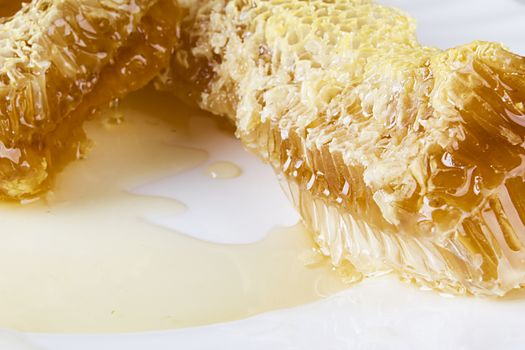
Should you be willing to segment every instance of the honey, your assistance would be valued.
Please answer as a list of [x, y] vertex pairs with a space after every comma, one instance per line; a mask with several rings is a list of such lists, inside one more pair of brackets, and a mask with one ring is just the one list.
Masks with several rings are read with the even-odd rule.
[[[202, 172], [209, 161], [209, 150], [188, 147], [193, 137], [188, 126], [193, 117], [204, 117], [203, 112], [183, 107], [168, 94], [160, 94], [149, 89], [134, 94], [122, 100], [118, 111], [120, 123], [113, 123], [115, 110], [105, 110], [100, 117], [87, 123], [86, 128], [93, 141], [92, 150], [85, 159], [73, 163], [58, 176], [56, 188], [38, 201], [29, 201], [22, 205], [3, 204], [0, 209], [0, 310], [0, 327], [32, 332], [87, 333], [124, 332], [169, 329], [202, 325], [239, 319], [276, 309], [287, 308], [315, 301], [349, 287], [331, 267], [329, 260], [315, 252], [311, 234], [301, 225], [273, 229], [260, 241], [248, 244], [218, 244], [196, 239], [183, 232], [170, 230], [151, 220], [149, 213], [176, 216], [186, 211], [198, 210], [198, 204], [190, 208], [176, 199], [135, 192], [137, 186], [199, 168]], [[216, 127], [210, 138], [223, 137], [224, 131]], [[219, 180], [210, 179], [199, 186], [215, 186]], [[316, 264], [306, 266], [305, 254], [316, 260]], [[247, 211], [253, 205], [248, 202], [244, 206]]]
[[3, 17], [8, 17], [13, 15], [21, 8], [23, 1], [19, 0], [3, 0], [0, 4], [0, 20], [1, 22]]
[[234, 163], [226, 161], [218, 161], [211, 164], [207, 167], [206, 172], [211, 178], [218, 179], [229, 179], [238, 177], [242, 174], [242, 170], [239, 166]]

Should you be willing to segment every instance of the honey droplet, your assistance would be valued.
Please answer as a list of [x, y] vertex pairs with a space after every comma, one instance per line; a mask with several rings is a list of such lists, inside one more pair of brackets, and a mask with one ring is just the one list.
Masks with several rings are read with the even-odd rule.
[[237, 165], [231, 162], [225, 161], [218, 161], [209, 165], [206, 169], [206, 174], [214, 179], [230, 179], [238, 177], [242, 174], [242, 169]]

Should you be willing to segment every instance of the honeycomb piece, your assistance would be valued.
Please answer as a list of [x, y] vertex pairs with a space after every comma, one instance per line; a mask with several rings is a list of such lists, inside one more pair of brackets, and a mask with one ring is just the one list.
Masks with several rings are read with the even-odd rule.
[[120, 1], [68, 0], [37, 0], [23, 6], [15, 15], [0, 22], [0, 198], [17, 199], [34, 196], [49, 188], [55, 174], [68, 162], [82, 156], [86, 148], [86, 140], [81, 123], [97, 109], [110, 101], [144, 85], [159, 72], [160, 68], [166, 65], [172, 52], [179, 10], [171, 0], [124, 0]]
[[157, 80], [157, 88], [171, 91], [187, 100], [189, 96], [204, 109], [231, 119], [237, 127], [237, 134], [244, 144], [274, 167], [303, 219], [312, 230], [323, 253], [330, 256], [335, 266], [349, 261], [359, 270], [368, 275], [394, 271], [404, 279], [453, 294], [501, 295], [525, 283], [525, 164], [525, 58], [515, 55], [496, 43], [476, 42], [444, 51], [421, 46], [416, 39], [414, 21], [402, 12], [367, 0], [299, 1], [269, 0], [211, 0], [186, 2], [188, 14], [183, 21], [177, 47], [170, 66]]

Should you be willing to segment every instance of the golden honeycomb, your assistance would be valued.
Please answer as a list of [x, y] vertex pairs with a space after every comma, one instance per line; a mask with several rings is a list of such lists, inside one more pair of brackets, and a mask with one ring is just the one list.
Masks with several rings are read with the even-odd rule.
[[[18, 199], [35, 196], [48, 188], [54, 176], [67, 162], [80, 157], [85, 152], [86, 140], [81, 123], [98, 108], [146, 84], [166, 65], [172, 52], [180, 9], [170, 0], [123, 0], [119, 1], [71, 0], [36, 0], [24, 5], [13, 16], [0, 19], [0, 197], [6, 199]], [[2, 11], [3, 15], [8, 16], [20, 6], [20, 2], [14, 1], [12, 8]]]
[[237, 128], [237, 135], [247, 147], [273, 166], [307, 225], [314, 231], [321, 250], [337, 265], [349, 261], [359, 270], [368, 275], [394, 271], [404, 279], [449, 293], [487, 295], [501, 295], [525, 283], [525, 167], [525, 58], [510, 52], [497, 43], [477, 42], [446, 50], [424, 47], [417, 41], [414, 21], [402, 12], [367, 0], [297, 1], [273, 0], [180, 0], [187, 14], [182, 22], [176, 49], [170, 65], [156, 81], [157, 88], [171, 91], [187, 100], [189, 96], [205, 110], [230, 118]]

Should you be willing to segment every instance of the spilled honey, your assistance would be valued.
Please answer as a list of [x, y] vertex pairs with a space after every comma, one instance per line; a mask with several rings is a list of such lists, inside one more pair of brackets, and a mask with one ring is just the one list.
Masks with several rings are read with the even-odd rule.
[[[92, 150], [87, 159], [73, 163], [59, 176], [55, 191], [45, 198], [20, 205], [1, 205], [0, 213], [0, 327], [33, 332], [65, 332], [84, 333], [146, 331], [194, 326], [239, 319], [271, 310], [290, 307], [314, 301], [348, 287], [325, 261], [312, 253], [312, 240], [301, 225], [275, 229], [258, 243], [241, 245], [214, 244], [163, 228], [145, 219], [149, 213], [175, 215], [193, 209], [169, 197], [138, 195], [132, 191], [137, 186], [204, 165], [209, 159], [206, 151], [178, 145], [193, 137], [187, 126], [190, 118], [202, 112], [185, 109], [170, 96], [144, 90], [122, 101], [119, 117], [115, 119], [111, 110], [101, 119], [90, 122], [87, 129], [94, 142]], [[310, 262], [305, 266], [305, 256], [309, 256]]]
[[242, 173], [242, 169], [236, 164], [232, 162], [226, 161], [218, 161], [209, 165], [206, 169], [206, 174], [214, 179], [229, 179], [239, 177]]

